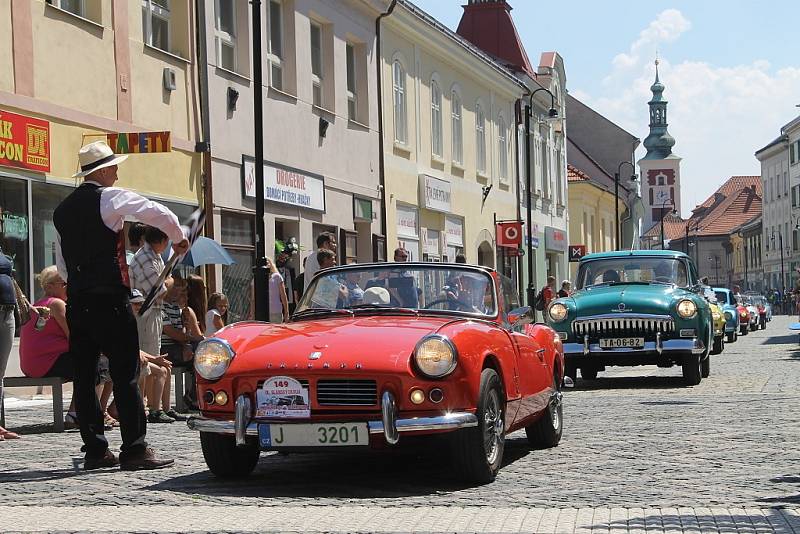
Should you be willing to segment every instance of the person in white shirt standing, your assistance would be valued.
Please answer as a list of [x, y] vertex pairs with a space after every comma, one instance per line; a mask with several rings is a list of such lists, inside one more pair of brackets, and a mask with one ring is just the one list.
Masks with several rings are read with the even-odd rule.
[[[70, 332], [69, 348], [75, 359], [74, 395], [85, 453], [84, 469], [89, 470], [119, 465], [124, 470], [155, 469], [171, 465], [174, 460], [158, 458], [146, 442], [146, 421], [142, 397], [137, 382], [140, 358], [137, 325], [130, 304], [130, 284], [122, 230], [127, 217], [161, 229], [171, 238], [176, 253], [185, 253], [190, 246], [176, 216], [165, 207], [135, 193], [113, 186], [117, 179], [117, 165], [128, 157], [115, 154], [105, 142], [99, 141], [83, 146], [79, 152], [80, 171], [73, 176], [87, 178], [55, 210], [53, 220], [57, 233], [56, 262], [59, 273], [67, 285], [67, 321]], [[110, 451], [104, 433], [103, 415], [94, 388], [98, 360], [101, 352], [108, 357], [123, 441], [119, 459]]]
[[320, 249], [331, 250], [335, 255], [337, 248], [337, 242], [334, 234], [330, 232], [322, 232], [316, 239], [317, 249], [313, 250], [307, 257], [305, 262], [304, 279], [304, 290], [308, 288], [310, 282], [316, 272], [320, 270], [320, 267], [317, 258], [317, 254]]

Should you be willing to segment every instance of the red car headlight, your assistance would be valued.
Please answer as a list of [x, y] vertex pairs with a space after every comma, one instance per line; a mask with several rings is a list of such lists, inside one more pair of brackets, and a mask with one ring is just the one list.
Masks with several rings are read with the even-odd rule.
[[417, 369], [424, 375], [431, 378], [441, 378], [450, 374], [455, 370], [457, 363], [457, 351], [450, 339], [442, 335], [436, 334], [422, 338], [416, 345], [413, 358]]

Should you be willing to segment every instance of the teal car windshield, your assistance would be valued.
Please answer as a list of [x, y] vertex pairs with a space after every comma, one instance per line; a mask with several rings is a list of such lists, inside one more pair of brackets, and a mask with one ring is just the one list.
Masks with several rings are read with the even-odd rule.
[[685, 287], [689, 286], [689, 278], [685, 262], [675, 258], [625, 256], [614, 258], [606, 258], [589, 261], [581, 265], [576, 282], [576, 288], [580, 289], [599, 285], [635, 283], [665, 283]]

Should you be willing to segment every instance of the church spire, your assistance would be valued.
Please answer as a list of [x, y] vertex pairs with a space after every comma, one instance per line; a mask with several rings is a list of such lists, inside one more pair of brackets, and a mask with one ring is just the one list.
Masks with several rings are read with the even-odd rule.
[[659, 79], [658, 66], [660, 62], [656, 56], [655, 65], [655, 80], [651, 88], [652, 98], [648, 105], [650, 109], [650, 132], [643, 144], [647, 151], [644, 159], [664, 159], [672, 154], [672, 148], [675, 144], [675, 140], [667, 131], [667, 102], [663, 97], [664, 85]]

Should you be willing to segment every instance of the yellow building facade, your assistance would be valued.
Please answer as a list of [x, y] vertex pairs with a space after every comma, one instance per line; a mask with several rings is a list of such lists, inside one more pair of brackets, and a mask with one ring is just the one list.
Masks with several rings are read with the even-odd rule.
[[[0, 248], [13, 258], [18, 277], [27, 292], [38, 295], [34, 274], [54, 262], [55, 233], [51, 212], [81, 181], [71, 178], [78, 170], [77, 152], [82, 145], [114, 134], [137, 132], [170, 132], [171, 151], [156, 153], [143, 137], [141, 148], [131, 136], [130, 157], [119, 167], [119, 185], [164, 203], [183, 218], [200, 204], [202, 197], [201, 158], [195, 151], [199, 118], [195, 88], [192, 2], [169, 2], [171, 10], [162, 8], [157, 2], [134, 0], [85, 0], [81, 2], [0, 1], [0, 119], [16, 117], [11, 141], [25, 145], [26, 151], [43, 150], [36, 167], [0, 159]], [[42, 136], [34, 147], [27, 122], [35, 125]]]
[[[614, 250], [615, 232], [615, 198], [614, 193], [592, 181], [587, 174], [569, 164], [568, 169], [568, 201], [570, 208], [569, 228], [570, 242], [574, 244], [582, 244], [586, 246], [586, 253], [602, 252]], [[577, 263], [573, 262], [570, 265], [570, 280], [574, 281], [577, 271]], [[619, 211], [622, 216], [626, 214], [626, 208], [624, 202], [619, 200]]]
[[413, 261], [454, 261], [457, 254], [465, 254], [467, 262], [495, 267], [513, 278], [517, 275], [517, 258], [505, 255], [496, 244], [495, 220], [518, 220], [515, 104], [525, 91], [524, 85], [490, 58], [410, 4], [402, 3], [382, 22], [381, 45], [383, 141], [385, 164], [384, 200], [389, 261], [395, 248], [404, 248]]

